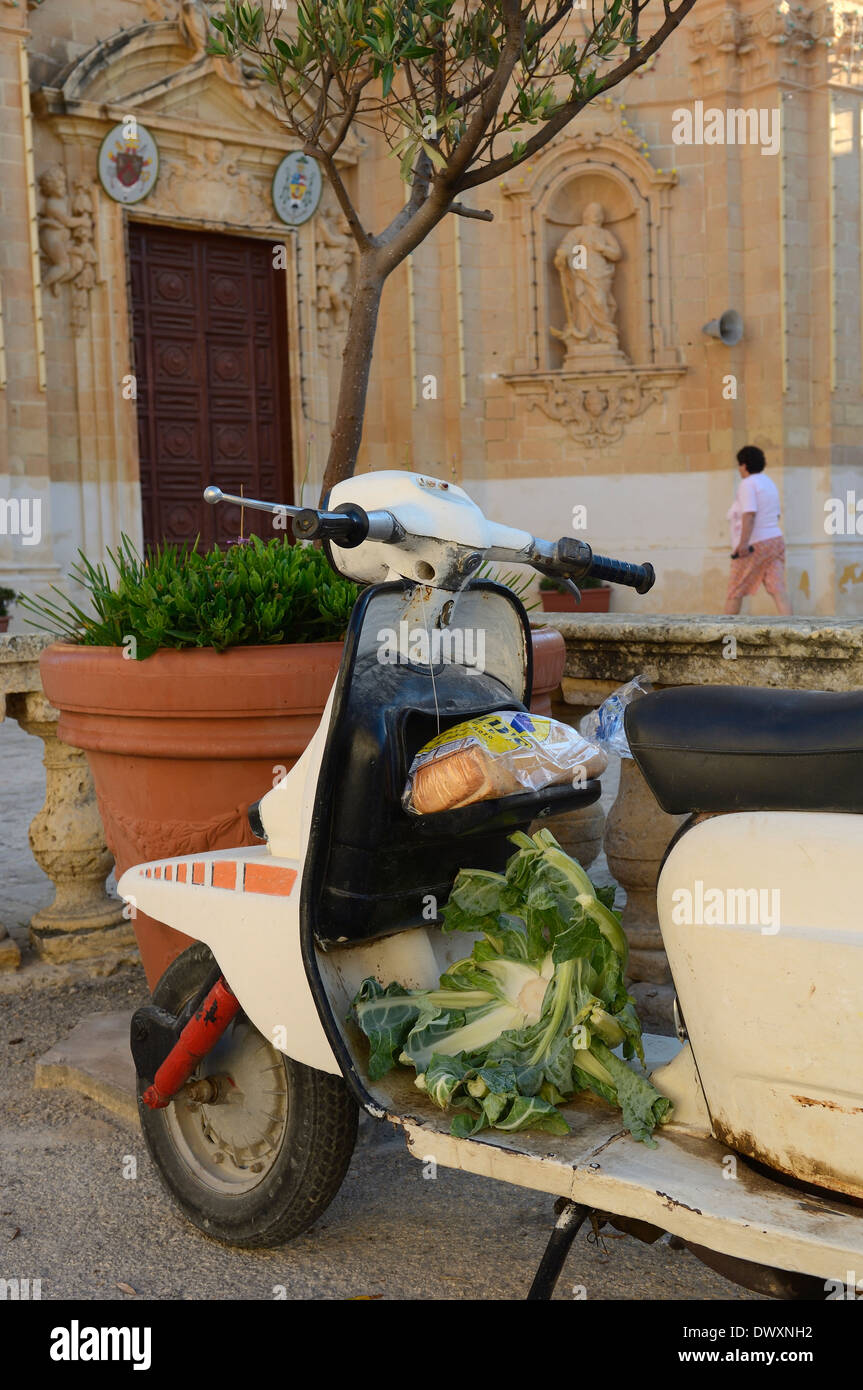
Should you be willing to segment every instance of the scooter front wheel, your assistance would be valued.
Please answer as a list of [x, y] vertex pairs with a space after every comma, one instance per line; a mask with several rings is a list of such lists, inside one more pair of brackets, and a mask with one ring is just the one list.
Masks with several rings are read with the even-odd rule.
[[[138, 1078], [138, 1105], [145, 1142], [165, 1188], [187, 1219], [210, 1238], [241, 1247], [275, 1246], [290, 1240], [312, 1225], [332, 1201], [346, 1173], [356, 1140], [358, 1109], [342, 1078], [302, 1065], [276, 1050], [240, 1012], [189, 1080], [211, 1079], [219, 1094], [214, 1104], [180, 1097], [163, 1109], [153, 1110], [140, 1099], [148, 1081]], [[202, 987], [215, 964], [210, 950], [197, 942], [171, 964], [154, 990], [153, 1002], [176, 1016]]]

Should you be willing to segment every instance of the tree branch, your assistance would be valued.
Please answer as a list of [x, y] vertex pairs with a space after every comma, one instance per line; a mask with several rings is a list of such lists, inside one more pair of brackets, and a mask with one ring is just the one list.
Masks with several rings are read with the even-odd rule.
[[[641, 49], [633, 51], [628, 59], [615, 68], [589, 96], [578, 97], [564, 104], [556, 114], [543, 124], [542, 128], [526, 141], [523, 152], [517, 158], [510, 154], [498, 158], [456, 179], [452, 191], [461, 193], [500, 177], [545, 147], [585, 106], [616, 86], [641, 66], [656, 52], [694, 6], [697, 0], [681, 0], [676, 10], [670, 11], [662, 26], [650, 37]], [[439, 177], [446, 177], [447, 170]]]
[[456, 148], [447, 168], [436, 177], [435, 183], [453, 191], [461, 175], [467, 168], [490, 122], [493, 118], [514, 70], [522, 49], [525, 29], [525, 17], [517, 0], [503, 0], [502, 8], [506, 29], [506, 37], [492, 82], [483, 94], [476, 112], [470, 119], [465, 133]]
[[319, 160], [323, 165], [352, 234], [361, 252], [365, 254], [371, 250], [373, 241], [362, 225], [332, 155], [318, 144], [309, 143], [304, 148], [304, 152]]
[[494, 220], [494, 214], [489, 210], [473, 209], [459, 203], [451, 203], [446, 211], [453, 213], [466, 218], [471, 218], [490, 222]]

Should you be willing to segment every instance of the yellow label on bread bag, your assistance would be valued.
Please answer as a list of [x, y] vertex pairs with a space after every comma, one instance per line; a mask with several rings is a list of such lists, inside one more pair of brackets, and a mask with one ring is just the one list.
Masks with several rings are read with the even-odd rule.
[[[432, 739], [418, 752], [417, 758], [424, 760], [429, 754], [467, 742], [475, 741], [494, 754], [501, 754], [521, 748], [528, 748], [548, 739], [551, 721], [546, 718], [539, 718], [527, 713], [515, 712], [507, 715], [491, 714], [463, 722]], [[517, 728], [517, 723], [522, 723], [522, 728]]]

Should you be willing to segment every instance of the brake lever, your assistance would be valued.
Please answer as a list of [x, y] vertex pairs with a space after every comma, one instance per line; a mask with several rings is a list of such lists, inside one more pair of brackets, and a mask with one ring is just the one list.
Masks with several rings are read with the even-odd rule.
[[534, 562], [532, 567], [539, 573], [552, 580], [573, 596], [577, 602], [581, 603], [581, 592], [574, 580], [557, 572], [552, 565], [542, 565]]

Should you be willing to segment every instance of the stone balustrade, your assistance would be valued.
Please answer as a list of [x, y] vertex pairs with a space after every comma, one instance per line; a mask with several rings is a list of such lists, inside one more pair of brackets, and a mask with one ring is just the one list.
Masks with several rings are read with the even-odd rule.
[[[713, 617], [550, 614], [545, 620], [563, 632], [568, 654], [562, 686], [566, 714], [573, 723], [619, 685], [640, 673], [655, 685], [718, 684], [835, 690], [863, 689], [863, 619]], [[51, 638], [26, 636], [0, 638], [0, 710], [45, 742], [46, 802], [29, 829], [34, 858], [55, 883], [55, 901], [30, 922], [31, 941], [42, 958], [60, 960], [108, 954], [134, 945], [131, 924], [123, 919], [123, 904], [104, 891], [111, 864], [85, 754], [58, 742], [56, 735], [58, 714], [41, 692], [38, 655]], [[609, 869], [628, 895], [623, 919], [630, 939], [632, 987], [648, 1027], [670, 1026], [673, 990], [655, 912], [655, 886], [661, 859], [681, 817], [667, 815], [659, 807], [632, 760], [623, 759], [619, 791], [604, 828], [604, 845]], [[597, 805], [570, 818], [567, 826], [555, 827], [569, 850], [587, 865], [599, 849], [603, 813]], [[0, 925], [0, 970], [18, 965], [18, 949]]]
[[[43, 741], [47, 788], [44, 805], [29, 826], [29, 841], [35, 860], [55, 885], [55, 896], [51, 905], [33, 916], [29, 928], [31, 942], [40, 958], [58, 962], [120, 953], [126, 957], [135, 946], [134, 933], [120, 898], [109, 896], [104, 885], [114, 863], [105, 840], [86, 754], [57, 740], [58, 713], [42, 693], [39, 666], [40, 653], [53, 639], [46, 635], [0, 636], [0, 721], [6, 716]], [[20, 950], [0, 922], [0, 970], [15, 969], [20, 962]]]
[[[637, 616], [613, 614], [549, 614], [546, 620], [562, 632], [568, 649], [562, 691], [568, 714], [573, 723], [620, 685], [642, 673], [656, 686], [716, 684], [844, 691], [863, 688], [863, 620], [846, 619], [728, 616]], [[631, 944], [630, 976], [645, 1024], [654, 1028], [671, 1026], [674, 993], [655, 908], [655, 883], [668, 842], [684, 817], [667, 815], [659, 806], [632, 759], [622, 759], [619, 793], [606, 822], [604, 844], [609, 869], [628, 895], [623, 918]]]

